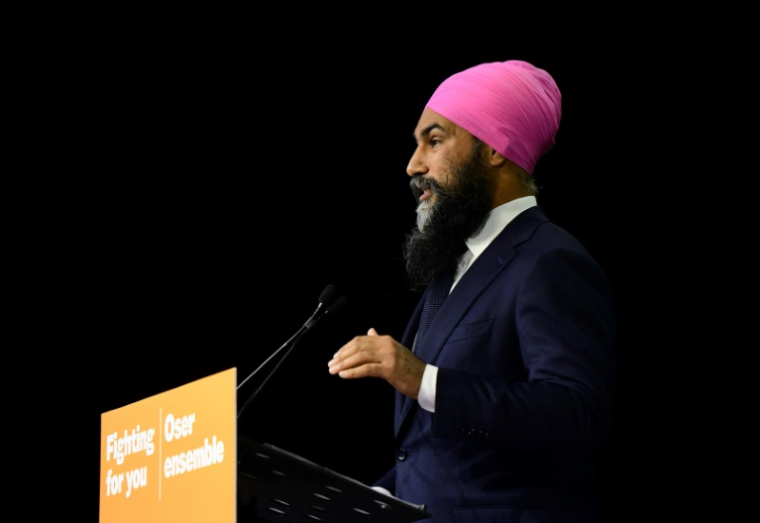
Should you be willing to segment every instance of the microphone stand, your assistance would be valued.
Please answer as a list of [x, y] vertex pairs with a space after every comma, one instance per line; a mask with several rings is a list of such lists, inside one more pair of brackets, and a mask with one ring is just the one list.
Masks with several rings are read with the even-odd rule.
[[305, 323], [294, 335], [270, 356], [254, 371], [244, 380], [238, 385], [237, 390], [238, 390], [253, 376], [258, 373], [260, 369], [285, 348], [289, 346], [289, 348], [275, 366], [268, 374], [259, 386], [247, 399], [238, 411], [237, 418], [239, 419], [245, 409], [259, 393], [259, 392], [272, 376], [296, 345], [307, 328]]
[[237, 419], [239, 419], [245, 409], [252, 401], [295, 347], [303, 334], [325, 316], [331, 312], [335, 312], [347, 306], [347, 299], [339, 293], [336, 287], [332, 285], [328, 285], [320, 296], [320, 303], [309, 319], [300, 327], [298, 331], [271, 355], [255, 370], [244, 379], [237, 387], [237, 391], [252, 377], [273, 358], [283, 350], [288, 349], [259, 386], [246, 400], [238, 411]]

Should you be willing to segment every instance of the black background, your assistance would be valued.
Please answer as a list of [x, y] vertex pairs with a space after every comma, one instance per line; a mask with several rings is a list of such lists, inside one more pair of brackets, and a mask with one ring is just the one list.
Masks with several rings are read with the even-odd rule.
[[405, 168], [414, 146], [412, 131], [428, 97], [445, 77], [478, 63], [522, 58], [552, 73], [563, 94], [563, 118], [554, 149], [538, 163], [535, 174], [542, 188], [538, 199], [550, 218], [584, 242], [611, 278], [618, 302], [618, 388], [614, 428], [598, 464], [599, 497], [606, 522], [643, 514], [672, 488], [683, 456], [676, 437], [664, 427], [678, 423], [677, 395], [660, 387], [672, 359], [667, 349], [673, 337], [664, 325], [672, 298], [652, 273], [668, 270], [669, 257], [652, 258], [642, 246], [658, 239], [660, 230], [646, 219], [663, 203], [650, 192], [654, 173], [642, 168], [641, 152], [656, 150], [658, 120], [652, 116], [658, 102], [645, 75], [637, 74], [640, 56], [609, 35], [593, 42], [538, 46], [535, 41], [506, 38], [490, 45], [416, 41], [406, 50], [386, 42], [300, 41], [298, 52], [277, 50], [236, 32], [137, 34], [114, 41], [103, 28], [102, 39], [87, 39], [54, 55], [61, 72], [48, 74], [60, 87], [58, 98], [47, 100], [49, 132], [61, 141], [60, 160], [76, 173], [45, 188], [57, 200], [52, 218], [46, 222], [42, 261], [47, 298], [38, 305], [53, 317], [48, 329], [64, 350], [53, 351], [45, 365], [54, 372], [52, 409], [76, 425], [77, 463], [87, 468], [85, 483], [60, 487], [82, 502], [81, 520], [94, 520], [99, 509], [100, 414], [236, 366], [241, 381], [295, 333], [312, 313], [325, 286], [334, 283], [350, 300], [349, 310], [312, 328], [280, 367], [239, 422], [243, 432], [369, 484], [392, 463], [392, 388], [380, 380], [344, 381], [327, 373], [327, 361], [342, 344], [371, 327], [399, 338], [418, 296], [406, 290], [401, 257], [402, 240], [414, 223], [414, 205]]

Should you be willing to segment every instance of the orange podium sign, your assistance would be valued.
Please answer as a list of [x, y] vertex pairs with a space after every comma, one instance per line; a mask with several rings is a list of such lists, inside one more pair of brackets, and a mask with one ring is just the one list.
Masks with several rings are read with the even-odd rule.
[[105, 413], [101, 415], [100, 506], [100, 523], [180, 521], [184, 523], [235, 523], [236, 505], [237, 442], [236, 437], [236, 369], [233, 368]]

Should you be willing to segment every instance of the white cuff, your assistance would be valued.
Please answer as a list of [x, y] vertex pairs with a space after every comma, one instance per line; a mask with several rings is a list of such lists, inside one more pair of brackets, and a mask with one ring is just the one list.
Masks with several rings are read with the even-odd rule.
[[420, 406], [424, 409], [432, 413], [435, 413], [435, 398], [438, 367], [428, 364], [427, 363], [422, 379], [419, 393], [417, 398]]

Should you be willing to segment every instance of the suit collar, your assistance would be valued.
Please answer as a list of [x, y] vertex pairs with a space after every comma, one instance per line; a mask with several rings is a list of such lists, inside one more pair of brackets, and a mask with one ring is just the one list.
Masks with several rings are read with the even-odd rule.
[[452, 289], [473, 262], [473, 260], [478, 258], [511, 221], [524, 211], [537, 205], [536, 196], [528, 196], [510, 201], [495, 208], [490, 211], [482, 227], [472, 236], [465, 241], [468, 250], [461, 258], [456, 271]]
[[467, 247], [473, 254], [475, 258], [482, 254], [485, 250], [509, 223], [521, 213], [529, 208], [537, 205], [537, 201], [535, 196], [528, 196], [510, 201], [495, 208], [490, 211], [482, 227], [471, 237], [466, 240]]

